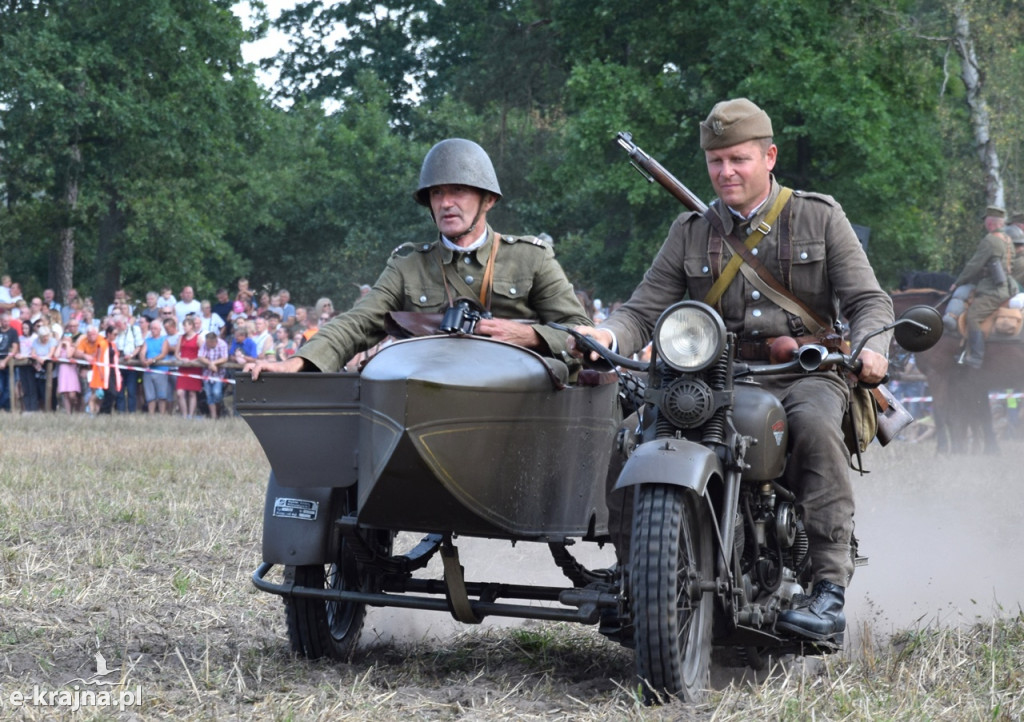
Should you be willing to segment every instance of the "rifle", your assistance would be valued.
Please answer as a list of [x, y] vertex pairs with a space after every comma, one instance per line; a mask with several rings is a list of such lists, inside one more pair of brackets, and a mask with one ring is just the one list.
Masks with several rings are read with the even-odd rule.
[[657, 161], [635, 144], [630, 133], [626, 132], [619, 132], [616, 137], [618, 144], [627, 151], [632, 166], [650, 182], [657, 181], [690, 210], [703, 214], [707, 209], [707, 205], [668, 171]]

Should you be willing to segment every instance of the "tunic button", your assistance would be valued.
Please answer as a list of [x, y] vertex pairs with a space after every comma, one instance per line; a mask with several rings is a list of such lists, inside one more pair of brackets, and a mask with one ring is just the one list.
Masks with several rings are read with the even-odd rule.
[[759, 249], [755, 248], [751, 250], [751, 253], [756, 256], [758, 254], [758, 250]]
[[515, 295], [516, 293], [516, 289], [517, 288], [513, 287], [509, 289], [509, 294], [511, 295]]
[[756, 318], [761, 316], [762, 314], [761, 310], [760, 309], [756, 309], [752, 311], [752, 315]]
[[704, 266], [703, 268], [702, 266], [702, 273], [708, 273], [709, 271], [710, 270], [708, 266]]
[[801, 252], [800, 257], [802, 260], [806, 260], [808, 257], [808, 256], [807, 252]]
[[752, 300], [758, 300], [761, 296], [760, 292], [756, 290], [754, 290], [751, 295]]
[[471, 261], [470, 257], [467, 255], [465, 255], [464, 258], [464, 262], [468, 265]]
[[468, 275], [464, 278], [467, 284], [472, 284], [474, 280], [474, 276]]
[[427, 297], [421, 295], [419, 299], [419, 300], [421, 303], [425, 303], [427, 301]]

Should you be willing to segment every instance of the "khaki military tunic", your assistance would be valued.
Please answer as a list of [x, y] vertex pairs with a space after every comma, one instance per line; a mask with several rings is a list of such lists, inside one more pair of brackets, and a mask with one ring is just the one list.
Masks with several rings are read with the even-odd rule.
[[[968, 307], [966, 321], [968, 330], [978, 330], [982, 322], [1013, 294], [1014, 287], [1009, 279], [1011, 271], [1008, 260], [1012, 252], [1012, 245], [1008, 236], [999, 232], [986, 234], [956, 280], [954, 285], [974, 284], [974, 295]], [[988, 264], [994, 259], [1000, 259], [1008, 282], [996, 283], [991, 277]]]
[[[841, 424], [850, 397], [845, 382], [836, 372], [796, 376], [759, 377], [758, 382], [781, 399], [787, 412], [792, 455], [787, 471], [787, 482], [798, 496], [811, 544], [812, 566], [816, 581], [824, 578], [845, 588], [853, 573], [850, 555], [854, 505]], [[880, 287], [859, 242], [840, 205], [829, 196], [796, 191], [791, 199], [791, 267], [783, 270], [778, 240], [778, 224], [758, 243], [756, 255], [779, 280], [790, 274], [792, 292], [819, 316], [834, 322], [839, 311], [850, 324], [852, 344], [893, 320], [892, 300]], [[675, 220], [659, 253], [629, 300], [600, 326], [614, 332], [621, 353], [630, 354], [645, 346], [663, 309], [684, 298], [703, 300], [713, 283], [709, 243], [712, 227], [700, 213], [684, 213]], [[776, 305], [738, 273], [720, 300], [719, 309], [727, 328], [746, 341], [806, 333], [799, 320]], [[755, 228], [767, 213], [781, 189], [773, 178], [770, 196], [751, 223]], [[867, 347], [882, 354], [888, 353], [889, 333], [868, 340]], [[720, 202], [714, 205], [728, 233], [738, 221]], [[720, 263], [723, 268], [731, 256], [731, 249], [724, 243]]]
[[[384, 318], [387, 311], [441, 312], [450, 305], [444, 278], [453, 298], [470, 297], [479, 300], [486, 265], [492, 251], [494, 232], [489, 226], [484, 244], [474, 251], [457, 252], [445, 247], [440, 241], [403, 245], [394, 252], [371, 290], [350, 310], [328, 321], [297, 353], [322, 371], [338, 371], [354, 355], [373, 346], [385, 337]], [[542, 342], [540, 353], [571, 362], [566, 352], [566, 334], [543, 325], [551, 321], [571, 326], [592, 325], [548, 243], [532, 236], [501, 236], [494, 267], [490, 309], [495, 318], [536, 321], [534, 327]]]

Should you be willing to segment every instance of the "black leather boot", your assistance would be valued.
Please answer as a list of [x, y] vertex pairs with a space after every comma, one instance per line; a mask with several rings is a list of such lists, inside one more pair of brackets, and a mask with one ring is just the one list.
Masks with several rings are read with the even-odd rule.
[[967, 351], [964, 362], [971, 368], [976, 369], [980, 369], [983, 364], [985, 349], [985, 339], [982, 330], [968, 330], [967, 337]]
[[845, 615], [843, 611], [845, 599], [845, 589], [826, 580], [821, 580], [814, 587], [812, 596], [799, 603], [793, 608], [781, 612], [775, 625], [777, 629], [791, 632], [816, 641], [827, 641], [844, 632], [846, 624]]

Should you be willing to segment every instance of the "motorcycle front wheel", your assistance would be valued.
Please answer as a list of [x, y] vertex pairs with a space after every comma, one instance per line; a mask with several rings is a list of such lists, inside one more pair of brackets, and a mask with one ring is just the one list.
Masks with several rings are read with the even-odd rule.
[[696, 493], [686, 488], [654, 484], [640, 487], [635, 511], [629, 585], [634, 623], [637, 672], [648, 704], [663, 701], [670, 695], [688, 702], [700, 701], [709, 689], [713, 604], [713, 594], [702, 590], [702, 584], [714, 580], [711, 524], [707, 507]]

